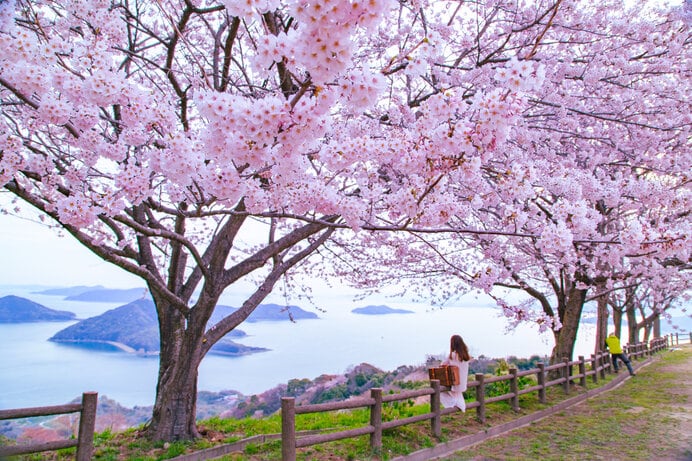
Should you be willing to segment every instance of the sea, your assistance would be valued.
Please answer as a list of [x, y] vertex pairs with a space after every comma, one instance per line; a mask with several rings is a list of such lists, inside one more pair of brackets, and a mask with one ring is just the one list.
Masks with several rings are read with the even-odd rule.
[[[315, 312], [320, 318], [291, 321], [273, 321], [246, 323], [239, 327], [248, 334], [237, 342], [265, 348], [269, 351], [237, 357], [210, 355], [204, 358], [199, 371], [198, 391], [236, 391], [246, 395], [257, 394], [293, 379], [314, 379], [323, 374], [341, 374], [362, 363], [368, 363], [387, 372], [403, 365], [422, 365], [430, 356], [443, 357], [448, 351], [450, 335], [459, 333], [468, 345], [472, 356], [494, 358], [548, 356], [552, 348], [552, 333], [540, 333], [535, 326], [523, 325], [511, 330], [499, 310], [485, 300], [469, 299], [441, 307], [393, 299], [355, 301], [351, 295], [333, 294], [299, 306], [305, 310]], [[159, 357], [131, 354], [109, 347], [87, 347], [49, 342], [49, 338], [75, 321], [11, 324], [0, 324], [0, 409], [23, 408], [67, 403], [89, 391], [95, 391], [127, 407], [148, 406], [154, 403]], [[28, 298], [49, 308], [74, 312], [79, 319], [95, 316], [124, 304], [69, 301], [59, 296], [36, 294], [44, 287], [0, 286], [0, 296], [13, 295]], [[575, 354], [589, 356], [593, 351], [594, 325], [586, 323], [580, 327]], [[383, 304], [393, 308], [413, 311], [405, 314], [367, 315], [352, 313], [353, 308]], [[232, 300], [222, 300], [222, 304], [233, 305]]]

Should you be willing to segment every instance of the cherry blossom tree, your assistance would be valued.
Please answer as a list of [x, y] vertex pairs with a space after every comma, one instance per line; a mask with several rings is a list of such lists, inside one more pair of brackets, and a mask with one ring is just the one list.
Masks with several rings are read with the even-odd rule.
[[[672, 324], [670, 311], [677, 308], [686, 313], [685, 303], [690, 301], [690, 278], [683, 276], [675, 271], [668, 271], [665, 282], [658, 281], [651, 284], [651, 279], [646, 279], [609, 293], [605, 298], [612, 311], [612, 328], [616, 335], [621, 336], [623, 316], [627, 321], [627, 336], [629, 343], [635, 343], [641, 340], [648, 340], [652, 335], [659, 338], [661, 321], [666, 321]], [[605, 339], [605, 327], [597, 338], [603, 343]], [[606, 312], [605, 322], [607, 326], [607, 312]]]
[[[445, 216], [448, 234], [414, 232], [392, 236], [386, 249], [349, 251], [337, 275], [346, 276], [369, 259], [380, 259], [383, 269], [372, 268], [368, 274], [358, 273], [357, 278], [368, 277], [371, 285], [406, 280], [406, 289], [424, 297], [433, 292], [441, 301], [474, 287], [491, 294], [496, 286], [517, 289], [528, 295], [528, 300], [519, 304], [496, 298], [512, 325], [529, 320], [552, 330], [556, 341], [551, 360], [571, 359], [585, 301], [646, 279], [656, 299], [662, 300], [673, 286], [686, 286], [678, 277], [688, 281], [690, 256], [690, 78], [690, 47], [689, 16], [683, 8], [657, 10], [652, 2], [629, 10], [620, 2], [556, 2], [538, 46], [528, 40], [516, 40], [520, 33], [506, 32], [504, 37], [512, 46], [490, 48], [494, 60], [530, 56], [544, 67], [545, 83], [523, 112], [523, 124], [517, 124], [506, 148], [481, 166], [483, 173], [458, 182], [453, 193], [460, 211], [465, 205], [471, 212]], [[467, 67], [480, 67], [487, 54], [468, 55]], [[511, 65], [500, 71], [506, 79], [514, 76]], [[368, 248], [383, 237], [373, 235]], [[507, 12], [497, 8], [496, 19]]]
[[[248, 317], [279, 281], [299, 268], [341, 229], [392, 231], [411, 228], [435, 229], [453, 216], [468, 213], [469, 202], [459, 203], [452, 193], [459, 182], [482, 182], [483, 166], [501, 154], [543, 78], [543, 67], [528, 55], [511, 60], [492, 51], [507, 46], [538, 47], [560, 2], [518, 6], [509, 1], [491, 1], [462, 8], [460, 3], [333, 0], [319, 2], [268, 0], [233, 1], [189, 0], [6, 0], [0, 4], [0, 186], [18, 200], [9, 213], [21, 213], [21, 202], [30, 205], [101, 258], [145, 280], [156, 306], [161, 340], [159, 374], [152, 418], [145, 431], [151, 439], [170, 440], [196, 438], [196, 389], [199, 364], [211, 347]], [[242, 283], [253, 287], [240, 309], [213, 325], [208, 322], [223, 291]], [[470, 56], [483, 56], [483, 62], [469, 63]]]

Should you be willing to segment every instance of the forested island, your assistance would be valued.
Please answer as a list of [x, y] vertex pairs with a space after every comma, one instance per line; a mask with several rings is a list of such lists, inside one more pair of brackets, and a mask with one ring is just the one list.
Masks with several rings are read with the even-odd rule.
[[16, 323], [39, 322], [55, 321], [57, 322], [74, 320], [76, 316], [71, 312], [51, 309], [28, 299], [12, 295], [0, 298], [0, 323]]

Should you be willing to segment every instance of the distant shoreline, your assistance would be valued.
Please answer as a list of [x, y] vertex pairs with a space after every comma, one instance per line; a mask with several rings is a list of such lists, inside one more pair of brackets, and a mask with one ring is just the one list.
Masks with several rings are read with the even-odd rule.
[[60, 343], [86, 344], [107, 344], [112, 346], [120, 350], [129, 354], [141, 356], [158, 356], [160, 351], [150, 352], [146, 352], [139, 350], [137, 350], [123, 343], [115, 341], [101, 340], [93, 340], [52, 340], [53, 342]]

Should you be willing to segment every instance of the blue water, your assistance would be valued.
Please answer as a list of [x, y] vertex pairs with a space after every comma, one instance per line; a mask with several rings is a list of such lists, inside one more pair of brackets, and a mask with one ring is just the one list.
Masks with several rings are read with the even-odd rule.
[[[247, 394], [258, 393], [294, 378], [315, 378], [323, 373], [334, 374], [342, 373], [364, 361], [385, 370], [392, 370], [401, 365], [423, 364], [429, 355], [441, 356], [447, 352], [449, 336], [458, 333], [464, 337], [473, 356], [495, 357], [545, 355], [550, 353], [551, 339], [548, 334], [539, 335], [536, 329], [525, 325], [509, 333], [497, 310], [487, 307], [452, 307], [433, 309], [427, 306], [385, 301], [391, 307], [415, 310], [414, 314], [367, 316], [350, 313], [351, 309], [378, 302], [353, 303], [349, 298], [334, 297], [323, 302], [330, 307], [324, 313], [307, 305], [302, 307], [316, 312], [321, 318], [295, 322], [271, 322], [249, 323], [240, 327], [249, 334], [239, 342], [272, 350], [237, 358], [209, 355], [202, 361], [198, 389], [211, 391], [234, 390]], [[46, 323], [0, 324], [0, 409], [27, 407], [67, 403], [87, 391], [95, 391], [128, 407], [153, 405], [159, 358], [133, 355], [103, 347], [82, 347], [48, 342], [49, 337], [75, 322]], [[0, 296], [11, 294], [28, 298], [51, 308], [75, 312], [79, 318], [92, 317], [122, 304], [65, 301], [60, 298], [0, 287]], [[576, 355], [589, 355], [592, 351], [593, 325], [584, 325], [580, 332]]]

